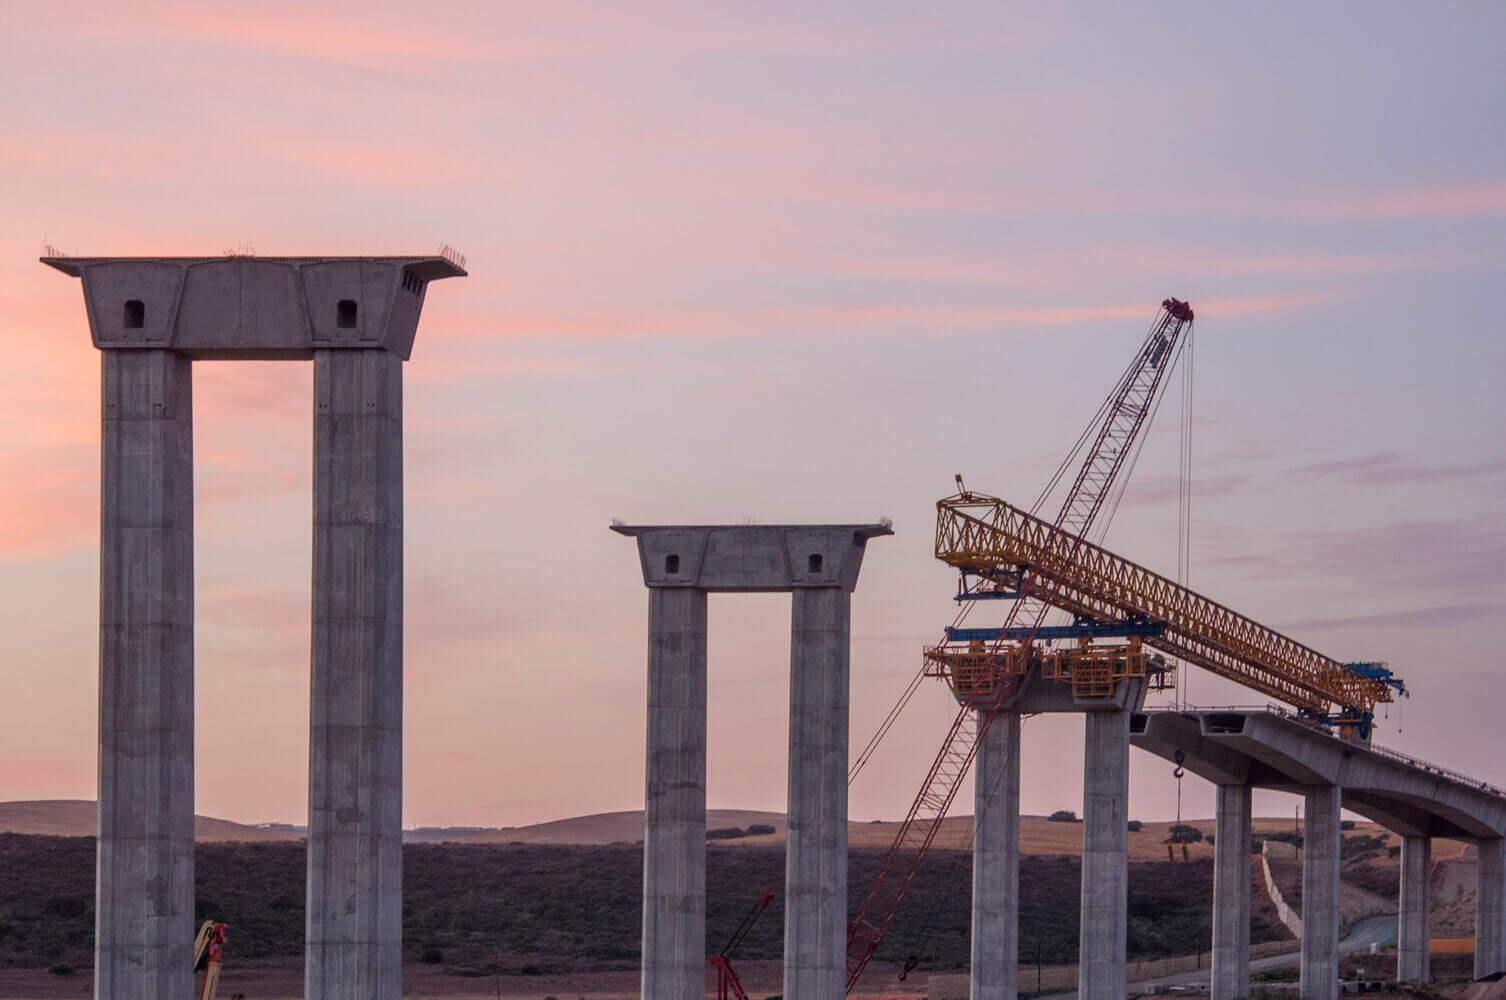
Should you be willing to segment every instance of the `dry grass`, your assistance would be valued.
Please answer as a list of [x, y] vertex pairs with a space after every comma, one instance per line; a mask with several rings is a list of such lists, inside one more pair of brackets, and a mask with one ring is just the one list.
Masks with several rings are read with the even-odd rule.
[[[93, 837], [97, 831], [97, 807], [93, 800], [0, 801], [0, 833], [69, 837]], [[196, 840], [206, 842], [294, 842], [302, 839], [301, 835], [290, 831], [272, 830], [212, 817], [197, 816], [195, 827]]]

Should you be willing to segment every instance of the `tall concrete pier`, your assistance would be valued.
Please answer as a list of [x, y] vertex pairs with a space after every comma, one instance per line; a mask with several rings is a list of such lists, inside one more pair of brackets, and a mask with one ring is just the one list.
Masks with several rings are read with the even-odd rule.
[[1249, 965], [1252, 833], [1252, 789], [1247, 783], [1217, 785], [1211, 976], [1211, 1000], [1238, 1000], [1249, 995], [1250, 971]]
[[971, 1000], [1015, 1000], [1018, 988], [1019, 920], [1020, 766], [1021, 715], [1016, 711], [998, 712], [979, 743], [975, 765], [975, 784], [971, 958]]
[[318, 351], [315, 358], [314, 553], [307, 911], [306, 992], [309, 997], [359, 996], [398, 997], [401, 989], [401, 910], [403, 543], [401, 360], [387, 351]]
[[100, 1000], [155, 1000], [191, 994], [193, 922], [193, 548], [191, 363], [195, 360], [313, 360], [315, 364], [315, 505], [306, 994], [311, 1000], [399, 1000], [401, 983], [402, 474], [401, 363], [410, 355], [428, 283], [466, 273], [454, 259], [438, 256], [337, 258], [48, 258], [43, 262], [81, 280], [93, 343], [103, 352], [99, 815], [95, 993]]
[[845, 993], [848, 719], [850, 602], [868, 539], [892, 533], [887, 524], [776, 526], [614, 526], [614, 530], [637, 539], [644, 581], [650, 590], [643, 910], [642, 989], [643, 1000], [700, 1000], [705, 990], [707, 952], [705, 934], [706, 732], [706, 594], [713, 592], [792, 592], [791, 650], [784, 996], [806, 1000], [839, 1000]]
[[642, 982], [644, 996], [699, 997], [705, 979], [705, 880], [707, 692], [707, 595], [698, 589], [650, 589], [648, 684], [649, 689], [645, 802], [644, 905], [642, 932]]
[[[845, 994], [847, 901], [847, 852], [849, 697], [850, 592], [841, 587], [811, 587], [794, 591], [792, 614], [787, 814], [788, 830], [784, 942], [784, 996], [830, 997]], [[834, 982], [845, 988], [832, 994]]]
[[194, 798], [194, 636], [191, 366], [186, 358], [165, 350], [107, 351], [103, 356], [99, 763], [99, 819], [95, 970], [97, 997], [187, 997], [192, 989]]

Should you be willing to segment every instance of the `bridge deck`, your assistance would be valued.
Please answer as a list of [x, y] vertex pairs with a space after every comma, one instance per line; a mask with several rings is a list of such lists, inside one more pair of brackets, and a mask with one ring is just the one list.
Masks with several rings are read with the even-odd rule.
[[1294, 792], [1316, 785], [1337, 785], [1343, 789], [1343, 806], [1402, 835], [1483, 838], [1506, 837], [1506, 790], [1385, 748], [1369, 747], [1344, 740], [1298, 718], [1272, 708], [1223, 708], [1141, 712], [1132, 717], [1131, 744], [1170, 761], [1182, 750], [1187, 769], [1217, 784], [1242, 784]]

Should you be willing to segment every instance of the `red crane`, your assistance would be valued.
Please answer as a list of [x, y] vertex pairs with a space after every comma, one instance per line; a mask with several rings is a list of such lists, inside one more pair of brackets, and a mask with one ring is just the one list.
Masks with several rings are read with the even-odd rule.
[[[992, 671], [988, 690], [969, 689], [883, 863], [848, 930], [846, 991], [850, 993], [885, 935], [968, 772], [997, 709], [1005, 704], [1028, 664], [1032, 644], [1051, 607], [1051, 581], [1039, 581], [1032, 596], [1026, 597], [1017, 580], [994, 576], [972, 577], [964, 568], [961, 598], [1015, 597], [991, 654], [1005, 659], [1007, 669]], [[1104, 506], [1144, 426], [1153, 413], [1194, 318], [1188, 303], [1170, 297], [1164, 303], [1136, 355], [1037, 501], [1037, 511], [1048, 499], [1086, 445], [1087, 453], [1065, 497], [1053, 527], [1058, 544], [1052, 547], [1070, 562]]]
[[746, 914], [721, 951], [708, 959], [717, 972], [717, 1000], [750, 1000], [730, 960], [731, 956], [742, 942], [758, 918], [776, 897], [773, 889], [766, 889]]

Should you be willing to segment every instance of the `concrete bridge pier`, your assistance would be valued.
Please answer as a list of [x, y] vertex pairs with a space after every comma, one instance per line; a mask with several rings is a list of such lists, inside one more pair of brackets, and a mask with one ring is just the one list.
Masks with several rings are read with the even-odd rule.
[[1476, 900], [1474, 976], [1477, 980], [1506, 970], [1506, 838], [1481, 838], [1476, 841], [1478, 856], [1478, 887]]
[[1235, 1000], [1249, 996], [1250, 971], [1249, 967], [1252, 824], [1252, 786], [1241, 784], [1218, 784], [1216, 806], [1211, 978], [1211, 1000]]
[[1398, 929], [1398, 956], [1397, 979], [1401, 982], [1427, 983], [1431, 981], [1430, 968], [1431, 840], [1428, 836], [1407, 836], [1402, 837]]
[[646, 1000], [701, 1000], [705, 992], [707, 957], [705, 919], [707, 679], [707, 593], [787, 592], [792, 594], [788, 792], [783, 995], [802, 1000], [841, 1000], [845, 992], [847, 896], [847, 795], [851, 592], [855, 589], [867, 541], [893, 532], [882, 523], [845, 525], [613, 525], [613, 530], [637, 540], [644, 583], [650, 589], [648, 734], [647, 740], [641, 996]]
[[194, 555], [191, 367], [188, 358], [167, 350], [105, 351], [103, 365], [99, 676], [99, 825], [97, 852], [95, 963], [96, 995], [107, 1000], [145, 1000], [188, 995], [192, 988], [192, 938], [194, 930]]
[[396, 1000], [401, 996], [403, 609], [402, 359], [384, 350], [320, 350], [315, 357], [313, 592], [308, 860], [305, 989], [310, 1000], [338, 1000], [351, 996]]
[[839, 586], [794, 590], [792, 616], [787, 818], [788, 824], [785, 906], [783, 996], [838, 1000], [845, 994], [847, 900], [847, 816], [849, 711], [850, 593]]
[[975, 808], [971, 942], [971, 1000], [1013, 1000], [1017, 997], [1019, 937], [1020, 758], [1021, 714], [1013, 710], [997, 713], [979, 744], [975, 766]]
[[1124, 1000], [1126, 992], [1128, 844], [1127, 815], [1130, 712], [1110, 710], [1085, 712], [1085, 741], [1079, 990], [1080, 1000]]
[[704, 591], [685, 588], [650, 589], [643, 907], [642, 922], [642, 996], [674, 1000], [700, 1000], [704, 991], [706, 958], [704, 920], [706, 809], [707, 678], [707, 596]]
[[1336, 785], [1309, 786], [1305, 792], [1305, 822], [1302, 879], [1302, 922], [1300, 985], [1303, 1000], [1335, 1000], [1339, 991], [1338, 949], [1340, 921], [1340, 843], [1342, 790]]

